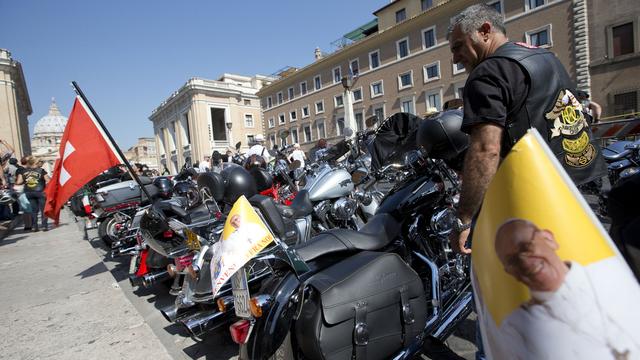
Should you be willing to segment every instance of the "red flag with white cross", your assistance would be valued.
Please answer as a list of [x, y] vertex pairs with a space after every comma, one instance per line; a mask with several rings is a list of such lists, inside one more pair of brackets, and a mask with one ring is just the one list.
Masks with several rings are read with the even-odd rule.
[[77, 96], [62, 138], [60, 148], [60, 157], [56, 162], [51, 179], [45, 190], [47, 200], [44, 214], [58, 223], [60, 208], [71, 196], [92, 179], [104, 171], [122, 162], [114, 146], [109, 140], [104, 131], [90, 111], [87, 105], [80, 96]]

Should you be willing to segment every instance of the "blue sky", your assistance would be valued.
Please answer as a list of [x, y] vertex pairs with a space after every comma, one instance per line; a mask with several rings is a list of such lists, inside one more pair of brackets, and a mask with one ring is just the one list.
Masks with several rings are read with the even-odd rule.
[[31, 132], [36, 121], [47, 113], [51, 97], [55, 97], [61, 112], [68, 117], [73, 102], [74, 94], [69, 84], [73, 79], [78, 83], [123, 150], [133, 145], [138, 137], [152, 135], [152, 127], [148, 117], [153, 109], [191, 77], [216, 78], [224, 72], [247, 75], [260, 74], [268, 75], [285, 66], [302, 67], [312, 62], [316, 45], [324, 51], [331, 51], [330, 43], [350, 31], [374, 18], [372, 12], [385, 5], [389, 0], [259, 1], [202, 1], [132, 0], [87, 1], [0, 0], [2, 27], [0, 34], [0, 48], [9, 49], [14, 59], [22, 63], [33, 110], [29, 119]]

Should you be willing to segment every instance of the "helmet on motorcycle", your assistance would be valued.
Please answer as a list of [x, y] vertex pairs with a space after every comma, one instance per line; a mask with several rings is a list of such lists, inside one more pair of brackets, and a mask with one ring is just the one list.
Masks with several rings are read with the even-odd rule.
[[260, 167], [253, 167], [249, 169], [249, 171], [253, 178], [256, 184], [257, 191], [260, 192], [270, 188], [273, 186], [273, 179], [270, 173], [266, 170]]
[[224, 180], [225, 185], [224, 202], [231, 205], [242, 195], [249, 198], [257, 193], [256, 184], [252, 176], [247, 170], [240, 166], [229, 166], [222, 171], [221, 174]]
[[8, 190], [3, 190], [5, 191], [0, 192], [0, 204], [3, 205], [8, 205], [12, 203], [17, 199], [13, 196], [16, 194], [12, 191]]
[[169, 178], [165, 177], [158, 177], [153, 180], [153, 183], [158, 190], [159, 192], [160, 197], [164, 199], [168, 199], [171, 198], [173, 189], [173, 183]]
[[419, 127], [416, 136], [417, 144], [425, 149], [428, 156], [435, 159], [444, 159], [450, 167], [456, 170], [461, 169], [464, 156], [469, 145], [469, 138], [467, 134], [461, 131], [463, 116], [462, 110], [452, 110], [444, 111], [422, 122]]
[[193, 182], [189, 181], [181, 181], [176, 183], [173, 190], [174, 194], [178, 196], [183, 197], [187, 200], [187, 207], [190, 209], [197, 206], [201, 204], [201, 196], [197, 188]]

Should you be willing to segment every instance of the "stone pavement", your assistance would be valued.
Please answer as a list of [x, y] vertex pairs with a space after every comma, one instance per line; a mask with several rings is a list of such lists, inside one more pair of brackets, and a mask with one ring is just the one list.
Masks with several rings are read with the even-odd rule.
[[2, 275], [0, 297], [0, 358], [5, 359], [167, 359], [171, 358], [151, 329], [128, 300], [93, 248], [83, 239], [84, 235], [69, 213], [62, 211], [60, 226], [47, 232], [25, 233], [17, 228], [0, 242], [0, 271]]

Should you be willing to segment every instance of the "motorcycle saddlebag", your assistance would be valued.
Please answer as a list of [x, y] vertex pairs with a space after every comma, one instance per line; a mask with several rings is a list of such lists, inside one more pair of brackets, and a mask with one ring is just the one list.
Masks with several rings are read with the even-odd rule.
[[303, 304], [294, 328], [297, 343], [307, 359], [388, 359], [405, 345], [409, 344], [423, 329], [426, 323], [427, 307], [421, 279], [396, 253], [361, 252], [312, 276], [306, 283], [310, 289], [306, 300]]

